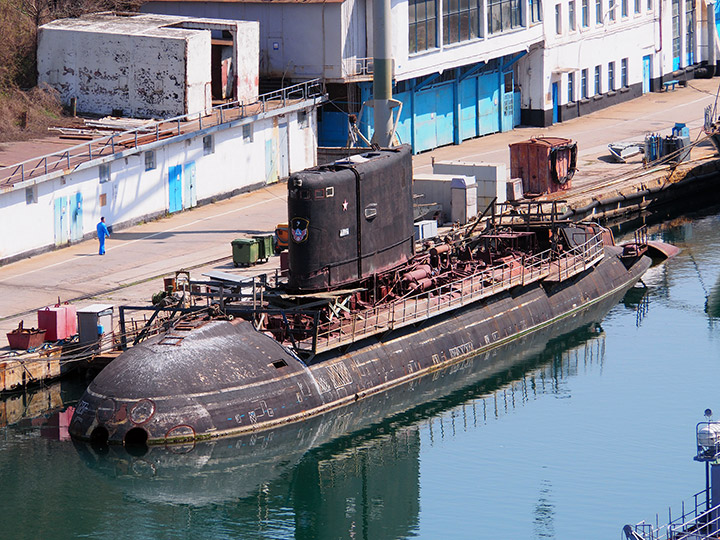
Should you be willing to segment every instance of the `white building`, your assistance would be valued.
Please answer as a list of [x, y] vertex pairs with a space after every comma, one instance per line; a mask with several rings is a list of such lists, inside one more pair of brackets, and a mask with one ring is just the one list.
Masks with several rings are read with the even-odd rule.
[[[407, 0], [392, 0], [392, 51], [394, 62], [394, 97], [404, 103], [397, 134], [403, 142], [411, 142], [416, 152], [490, 133], [508, 130], [519, 124], [544, 126], [580, 115], [661, 88], [663, 81], [693, 77], [692, 71], [708, 58], [704, 3], [693, 0]], [[361, 104], [372, 97], [372, 2], [368, 0], [276, 0], [270, 3], [253, 0], [150, 0], [141, 9], [147, 12], [258, 21], [260, 25], [260, 76], [295, 80], [317, 76], [325, 79], [332, 103], [319, 112], [320, 145], [344, 145], [348, 136], [348, 114], [358, 114]], [[370, 136], [371, 112], [360, 119], [362, 130]]]
[[[165, 120], [143, 123], [138, 129], [116, 132], [54, 153], [0, 168], [0, 264], [95, 235], [95, 225], [103, 215], [116, 229], [265, 185], [317, 164], [317, 107], [327, 99], [319, 80], [310, 81], [258, 96], [258, 23], [138, 14], [101, 13], [80, 18], [57, 21], [41, 27], [38, 55], [41, 77], [58, 87], [65, 99], [78, 98], [78, 110], [99, 114], [114, 112], [138, 116], [166, 116]], [[212, 97], [222, 102], [213, 108]]]
[[117, 229], [272, 183], [292, 173], [315, 165], [317, 148], [315, 109], [326, 97], [309, 82], [266, 97], [254, 106], [217, 108], [199, 121], [198, 116], [148, 124], [139, 129], [96, 140], [0, 169], [0, 264], [94, 236], [96, 225], [102, 215]]
[[[709, 21], [712, 32], [708, 33], [707, 8], [699, 9], [695, 0], [559, 0], [545, 4], [543, 13], [544, 39], [541, 46], [532, 49], [519, 67], [519, 79], [522, 89], [522, 108], [529, 125], [547, 125], [579, 116], [640, 95], [647, 92], [661, 90], [666, 80], [684, 81], [693, 77], [697, 67], [708, 60], [708, 35], [717, 48], [714, 20]], [[704, 68], [702, 75], [713, 75]]]
[[58, 90], [64, 103], [68, 105], [75, 97], [78, 112], [104, 115], [163, 118], [211, 110], [213, 98], [254, 102], [258, 95], [259, 26], [257, 22], [247, 22], [106, 12], [89, 15], [78, 18], [57, 20], [39, 27], [37, 52], [39, 82], [49, 84]]

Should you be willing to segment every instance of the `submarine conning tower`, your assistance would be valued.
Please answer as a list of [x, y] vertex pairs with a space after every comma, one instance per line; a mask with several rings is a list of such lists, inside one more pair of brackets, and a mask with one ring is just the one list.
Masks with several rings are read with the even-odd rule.
[[405, 145], [394, 148], [371, 151], [293, 174], [288, 181], [289, 265], [288, 289], [299, 292], [321, 291], [345, 286], [407, 261], [414, 253], [412, 191], [412, 162], [410, 145]]

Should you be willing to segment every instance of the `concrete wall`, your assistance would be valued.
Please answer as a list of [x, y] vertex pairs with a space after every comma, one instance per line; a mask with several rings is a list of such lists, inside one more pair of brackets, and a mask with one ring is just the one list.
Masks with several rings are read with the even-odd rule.
[[508, 178], [507, 166], [503, 163], [477, 163], [457, 161], [435, 161], [433, 165], [433, 173], [440, 175], [466, 175], [474, 178], [476, 182], [477, 196], [477, 213], [481, 213], [496, 199], [496, 204], [506, 202], [507, 189], [506, 185]]
[[[267, 116], [214, 127], [118, 153], [113, 156], [85, 163], [69, 174], [43, 177], [17, 184], [10, 190], [0, 193], [0, 264], [72, 241], [94, 236], [97, 222], [104, 215], [109, 225], [119, 228], [167, 213], [170, 208], [170, 188], [169, 179], [171, 168], [180, 166], [183, 208], [261, 186], [280, 177], [316, 164], [316, 124], [314, 107], [307, 110], [294, 106]], [[277, 151], [281, 144], [277, 124], [281, 116], [285, 119], [287, 127], [284, 142], [286, 152]], [[155, 152], [155, 169], [145, 171], [146, 152]], [[213, 136], [214, 153], [204, 153], [203, 140], [207, 136]], [[110, 181], [100, 182], [100, 168], [103, 164], [110, 166]], [[194, 173], [195, 198], [190, 197], [185, 180]], [[37, 202], [28, 204], [26, 200], [26, 188], [37, 191]], [[244, 138], [244, 124], [252, 124], [252, 135]], [[63, 210], [61, 220], [58, 211], [62, 206]], [[77, 206], [78, 193], [82, 202]]]
[[343, 34], [348, 27], [347, 13], [343, 19], [342, 4], [338, 2], [318, 3], [283, 3], [191, 2], [157, 2], [149, 1], [140, 8], [145, 13], [150, 13], [248, 21], [255, 21], [259, 23], [260, 74], [267, 77], [284, 77], [288, 79], [304, 79], [320, 77], [339, 78], [342, 74], [342, 55], [346, 52], [344, 43], [353, 50], [358, 46], [352, 37], [343, 42]]
[[115, 110], [121, 110], [123, 115], [142, 117], [172, 117], [188, 112], [202, 111], [210, 107], [209, 92], [204, 86], [210, 79], [210, 31], [190, 31], [178, 29], [175, 36], [148, 36], [128, 35], [45, 26], [39, 29], [38, 46], [38, 64], [39, 82], [49, 84], [59, 90], [63, 102], [67, 104], [74, 97], [78, 98], [78, 111], [104, 115], [110, 114]]
[[238, 31], [235, 42], [235, 54], [233, 66], [237, 81], [235, 99], [239, 101], [250, 102], [256, 101], [258, 96], [259, 80], [260, 42], [259, 25], [246, 22], [238, 23]]

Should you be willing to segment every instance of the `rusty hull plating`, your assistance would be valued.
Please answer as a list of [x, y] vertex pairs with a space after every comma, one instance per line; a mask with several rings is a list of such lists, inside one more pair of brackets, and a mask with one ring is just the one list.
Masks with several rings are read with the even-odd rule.
[[[159, 444], [204, 439], [267, 429], [313, 417], [363, 400], [438, 372], [451, 365], [473, 359], [476, 371], [490, 371], [506, 361], [486, 352], [555, 324], [569, 329], [590, 312], [599, 319], [641, 277], [651, 262], [643, 253], [647, 243], [637, 241], [630, 250], [613, 245], [611, 234], [597, 225], [558, 222], [555, 213], [513, 211], [484, 223], [484, 231], [458, 230], [408, 258], [411, 206], [409, 150], [369, 152], [356, 162], [299, 176], [302, 182], [289, 182], [288, 189], [296, 194], [288, 210], [308, 223], [291, 224], [290, 259], [301, 268], [287, 283], [271, 287], [265, 278], [252, 284], [252, 301], [220, 302], [216, 316], [197, 317], [180, 332], [180, 324], [125, 351], [95, 378], [78, 404], [68, 431], [76, 439], [129, 445], [135, 443]], [[405, 210], [383, 217], [394, 208], [363, 192], [363, 182], [373, 185], [386, 169], [377, 163], [390, 164], [389, 169], [404, 178], [386, 178], [396, 195], [385, 185], [382, 201], [394, 201]], [[352, 239], [329, 260], [322, 248], [326, 229], [330, 235], [346, 233]], [[316, 254], [307, 264], [298, 263], [297, 253]], [[380, 244], [381, 228], [398, 228]], [[339, 216], [320, 217], [323, 211], [335, 206]], [[362, 204], [349, 203], [353, 190], [361, 195]], [[380, 228], [363, 241], [362, 234], [376, 225]], [[431, 385], [443, 385], [443, 378], [431, 377]], [[345, 224], [347, 209], [355, 209]], [[320, 201], [315, 209], [309, 198]]]

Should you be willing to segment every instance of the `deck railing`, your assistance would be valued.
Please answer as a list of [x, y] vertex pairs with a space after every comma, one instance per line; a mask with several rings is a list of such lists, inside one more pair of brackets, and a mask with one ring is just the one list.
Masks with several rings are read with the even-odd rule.
[[519, 285], [525, 285], [542, 279], [556, 271], [562, 280], [584, 270], [599, 261], [603, 253], [602, 233], [595, 235], [580, 246], [560, 254], [547, 250], [536, 255], [510, 261], [478, 272], [413, 296], [399, 299], [388, 304], [353, 313], [350, 317], [323, 323], [317, 325], [312, 343], [300, 344], [300, 349], [306, 352], [318, 352], [357, 341], [371, 335], [403, 327], [490, 296]]
[[[668, 523], [660, 525], [659, 516], [656, 516], [656, 524], [641, 522], [633, 526], [629, 525], [624, 527], [621, 536], [624, 540], [634, 539], [649, 540], [702, 540], [717, 539], [720, 535], [720, 505], [708, 509], [707, 492], [704, 490], [697, 493], [689, 501], [683, 501], [680, 514], [673, 517], [672, 509], [668, 507]], [[634, 533], [634, 537], [628, 535]]]
[[602, 231], [582, 244], [557, 256], [557, 275], [553, 276], [557, 281], [561, 281], [588, 268], [596, 263], [603, 255]]
[[235, 101], [215, 106], [207, 112], [192, 113], [160, 121], [150, 121], [137, 128], [101, 137], [88, 142], [71, 147], [61, 153], [55, 153], [27, 160], [10, 166], [0, 167], [0, 185], [10, 185], [22, 182], [60, 170], [69, 173], [83, 163], [105, 156], [113, 155], [118, 151], [134, 148], [167, 138], [180, 135], [184, 132], [200, 130], [264, 112], [287, 105], [288, 101], [295, 100], [301, 101], [324, 95], [324, 88], [320, 78], [305, 82], [260, 95], [256, 101], [250, 103]]
[[343, 60], [343, 77], [372, 77], [373, 73], [373, 67], [374, 65], [372, 57], [365, 57], [361, 58], [352, 58]]

